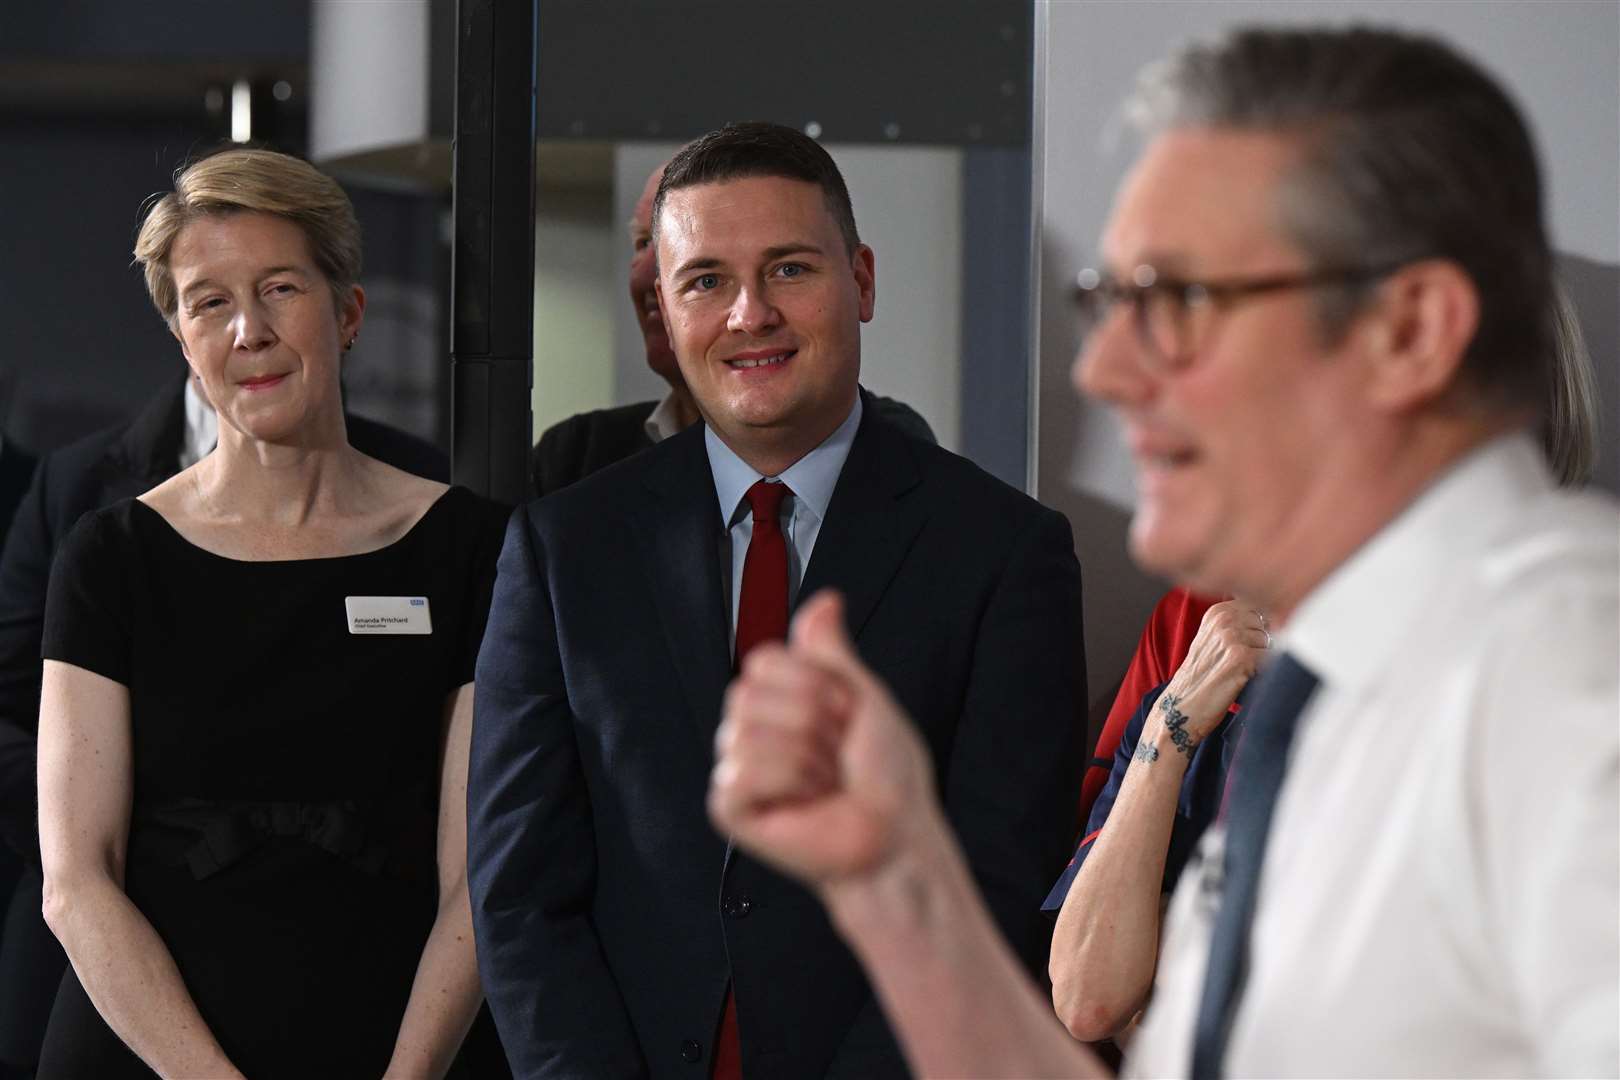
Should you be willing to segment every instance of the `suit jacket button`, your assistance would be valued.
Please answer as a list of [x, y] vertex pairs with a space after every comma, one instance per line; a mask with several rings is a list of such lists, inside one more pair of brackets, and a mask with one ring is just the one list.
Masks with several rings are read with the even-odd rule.
[[702, 1047], [696, 1040], [683, 1040], [680, 1045], [680, 1055], [683, 1061], [690, 1063], [698, 1063], [702, 1057]]
[[752, 902], [747, 896], [734, 896], [728, 895], [722, 899], [721, 910], [723, 915], [730, 918], [744, 918], [752, 911]]

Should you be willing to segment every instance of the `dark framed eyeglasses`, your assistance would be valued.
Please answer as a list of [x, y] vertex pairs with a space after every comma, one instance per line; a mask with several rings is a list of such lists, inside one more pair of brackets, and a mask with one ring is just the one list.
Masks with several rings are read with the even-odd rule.
[[1382, 278], [1412, 261], [1408, 260], [1365, 267], [1317, 269], [1283, 274], [1190, 281], [1158, 273], [1152, 266], [1138, 265], [1127, 282], [1093, 269], [1083, 269], [1077, 277], [1075, 299], [1082, 318], [1082, 333], [1087, 333], [1105, 320], [1117, 304], [1130, 304], [1134, 328], [1143, 347], [1161, 370], [1177, 370], [1186, 366], [1201, 346], [1217, 313], [1243, 300], [1285, 290], [1362, 285]]

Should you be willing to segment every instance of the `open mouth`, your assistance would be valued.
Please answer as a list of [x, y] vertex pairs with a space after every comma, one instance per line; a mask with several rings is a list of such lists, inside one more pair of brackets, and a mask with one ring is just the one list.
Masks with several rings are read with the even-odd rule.
[[1197, 447], [1182, 439], [1164, 434], [1137, 433], [1128, 438], [1137, 473], [1139, 489], [1151, 487], [1198, 463], [1200, 457]]
[[1138, 462], [1144, 467], [1160, 469], [1176, 468], [1190, 464], [1196, 459], [1196, 455], [1191, 451], [1177, 451], [1175, 452], [1144, 453], [1138, 454]]

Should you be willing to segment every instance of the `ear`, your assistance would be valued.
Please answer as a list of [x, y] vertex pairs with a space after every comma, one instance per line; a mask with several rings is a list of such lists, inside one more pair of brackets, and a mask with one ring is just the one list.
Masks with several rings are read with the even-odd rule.
[[875, 309], [875, 260], [873, 251], [868, 245], [859, 244], [852, 255], [852, 269], [859, 293], [859, 316], [861, 322], [869, 322], [873, 317]]
[[1427, 259], [1401, 268], [1380, 286], [1381, 300], [1363, 331], [1372, 350], [1373, 362], [1368, 390], [1372, 403], [1395, 413], [1423, 406], [1447, 394], [1457, 384], [1463, 359], [1477, 332], [1479, 320], [1479, 294], [1470, 276], [1456, 263], [1447, 259]]
[[349, 295], [338, 314], [340, 344], [349, 342], [358, 334], [363, 320], [366, 298], [363, 288], [357, 284], [351, 287]]

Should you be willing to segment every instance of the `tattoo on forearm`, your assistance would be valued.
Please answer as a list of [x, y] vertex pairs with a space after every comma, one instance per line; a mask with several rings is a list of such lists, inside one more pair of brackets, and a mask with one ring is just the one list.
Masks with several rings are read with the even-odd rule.
[[1159, 756], [1158, 751], [1152, 746], [1144, 742], [1138, 743], [1132, 759], [1139, 762], [1150, 763], [1157, 760]]
[[1175, 747], [1190, 758], [1194, 754], [1195, 746], [1191, 737], [1186, 730], [1187, 716], [1178, 709], [1179, 699], [1174, 695], [1167, 692], [1159, 698], [1158, 707], [1165, 718], [1165, 724]]

